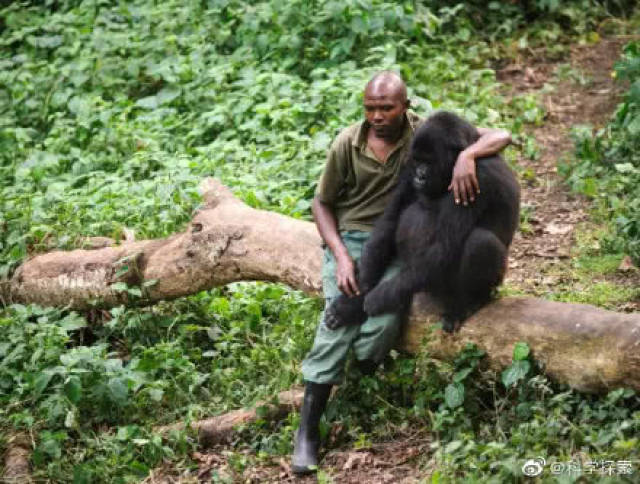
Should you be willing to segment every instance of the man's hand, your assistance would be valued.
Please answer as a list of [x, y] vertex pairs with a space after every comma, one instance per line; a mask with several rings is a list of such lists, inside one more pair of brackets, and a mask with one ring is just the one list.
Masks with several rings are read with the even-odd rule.
[[450, 191], [453, 190], [455, 202], [458, 204], [462, 201], [465, 206], [475, 201], [475, 197], [480, 193], [480, 189], [476, 175], [476, 171], [475, 160], [483, 157], [497, 154], [511, 142], [511, 135], [508, 131], [483, 128], [477, 127], [480, 137], [476, 142], [469, 146], [459, 154], [453, 172], [452, 181], [448, 188]]
[[461, 200], [465, 207], [469, 203], [475, 201], [475, 196], [480, 193], [480, 189], [476, 175], [476, 169], [474, 156], [465, 150], [459, 153], [459, 155], [455, 164], [451, 183], [448, 188], [449, 191], [453, 190], [455, 203], [459, 204]]
[[336, 279], [339, 290], [348, 297], [359, 295], [359, 290], [356, 277], [355, 265], [339, 234], [337, 224], [336, 218], [333, 207], [320, 201], [319, 196], [315, 196], [312, 202], [312, 210], [319, 233], [333, 254], [336, 260]]
[[338, 287], [342, 293], [350, 297], [352, 297], [360, 294], [355, 271], [355, 265], [350, 256], [348, 254], [342, 255], [337, 258], [336, 277]]

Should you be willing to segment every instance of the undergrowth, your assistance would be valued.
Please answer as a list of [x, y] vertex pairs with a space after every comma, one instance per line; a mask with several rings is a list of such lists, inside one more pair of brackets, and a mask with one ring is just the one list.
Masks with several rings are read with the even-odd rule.
[[[365, 450], [375, 447], [375, 443], [396, 440], [426, 441], [427, 452], [414, 458], [414, 465], [428, 476], [423, 482], [443, 483], [468, 482], [522, 482], [524, 463], [531, 459], [545, 459], [540, 477], [543, 482], [635, 482], [639, 458], [637, 433], [640, 428], [640, 398], [631, 390], [619, 389], [602, 396], [589, 396], [551, 382], [544, 376], [526, 344], [518, 342], [513, 349], [513, 361], [507, 369], [499, 373], [487, 368], [483, 352], [469, 344], [451, 364], [431, 358], [426, 350], [417, 359], [393, 352], [375, 377], [363, 377], [354, 369], [329, 404], [321, 428], [330, 447], [349, 447], [355, 450]], [[263, 461], [264, 455], [290, 454], [292, 436], [297, 422], [295, 417], [276, 425], [263, 423], [252, 425], [253, 442], [250, 446], [255, 457], [245, 461], [226, 476], [241, 481], [244, 470]], [[324, 477], [330, 479], [332, 469], [326, 467]]]
[[[492, 65], [496, 59], [542, 45], [587, 38], [626, 7], [627, 2], [552, 1], [468, 3], [366, 0], [293, 2], [224, 0], [151, 2], [147, 1], [65, 0], [0, 3], [0, 278], [10, 277], [22, 260], [41, 251], [82, 247], [89, 235], [121, 239], [125, 229], [133, 229], [139, 238], [163, 237], [183, 229], [200, 202], [197, 185], [206, 175], [218, 177], [249, 205], [309, 219], [309, 205], [329, 142], [340, 128], [361, 118], [361, 90], [370, 75], [380, 69], [398, 69], [407, 80], [414, 109], [423, 115], [440, 108], [455, 110], [477, 125], [508, 128], [527, 150], [534, 151], [523, 127], [543, 122], [544, 114], [535, 96], [501, 98]], [[264, 400], [300, 381], [300, 363], [311, 343], [321, 303], [280, 285], [239, 283], [147, 308], [120, 308], [82, 312], [3, 302], [0, 319], [0, 447], [17, 431], [33, 436], [33, 471], [35, 478], [55, 482], [135, 482], [166, 461], [186, 472], [195, 466], [189, 456], [197, 445], [193, 435], [177, 431], [163, 438], [154, 427], [176, 421], [191, 421]], [[325, 425], [344, 429], [333, 436], [330, 446], [364, 446], [416, 427], [431, 435], [436, 480], [519, 476], [520, 460], [534, 454], [563, 460], [581, 451], [593, 458], [637, 459], [632, 433], [638, 430], [637, 397], [624, 390], [597, 399], [552, 386], [527, 363], [516, 363], [504, 382], [483, 370], [478, 350], [468, 349], [452, 367], [424, 356], [415, 360], [396, 354], [386, 373], [345, 386], [331, 404]], [[249, 446], [258, 457], [289, 454], [296, 415], [281, 422], [259, 424], [234, 442], [232, 452]], [[234, 465], [238, 472], [255, 461], [237, 458]]]
[[575, 190], [588, 196], [596, 201], [594, 212], [599, 219], [611, 225], [612, 231], [603, 238], [603, 249], [608, 252], [623, 252], [634, 258], [636, 263], [640, 262], [640, 42], [632, 41], [625, 46], [623, 58], [616, 64], [612, 74], [617, 79], [627, 82], [631, 85], [608, 125], [594, 134], [589, 126], [576, 127], [574, 131], [577, 162], [561, 166], [569, 183]]

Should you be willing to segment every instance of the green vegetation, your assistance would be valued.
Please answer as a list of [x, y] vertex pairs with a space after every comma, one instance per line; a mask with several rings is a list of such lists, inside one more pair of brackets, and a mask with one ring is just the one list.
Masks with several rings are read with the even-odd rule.
[[[534, 143], [523, 135], [524, 125], [543, 123], [543, 112], [534, 96], [501, 98], [490, 60], [545, 42], [559, 43], [566, 31], [584, 39], [609, 12], [618, 14], [628, 3], [587, 0], [507, 2], [428, 2], [368, 0], [264, 1], [217, 0], [161, 1], [62, 0], [41, 2], [0, 2], [0, 277], [8, 277], [24, 258], [39, 251], [79, 247], [86, 236], [122, 237], [124, 227], [134, 229], [139, 238], [163, 237], [183, 229], [200, 200], [195, 187], [204, 176], [217, 176], [249, 205], [309, 219], [309, 204], [328, 144], [339, 129], [361, 117], [360, 98], [364, 83], [376, 69], [399, 69], [408, 82], [415, 110], [424, 115], [436, 108], [454, 109], [477, 125], [508, 128], [533, 152]], [[266, 399], [300, 379], [299, 365], [310, 344], [321, 303], [279, 285], [239, 283], [145, 309], [116, 308], [79, 314], [62, 309], [7, 304], [0, 313], [0, 447], [17, 430], [26, 430], [35, 437], [34, 476], [54, 482], [136, 482], [166, 460], [182, 470], [195, 466], [188, 456], [195, 447], [193, 436], [177, 432], [165, 439], [152, 432], [155, 425], [213, 415]], [[635, 436], [640, 427], [637, 397], [624, 389], [596, 399], [553, 387], [538, 374], [527, 350], [517, 349], [512, 370], [501, 378], [483, 369], [481, 355], [471, 347], [452, 365], [437, 363], [425, 355], [416, 360], [393, 354], [384, 375], [342, 388], [327, 413], [327, 423], [343, 423], [330, 445], [361, 446], [418, 428], [432, 434], [440, 481], [519, 478], [523, 458], [543, 455], [565, 460], [582, 451], [594, 459], [639, 459]], [[282, 423], [259, 423], [234, 443], [233, 450], [251, 447], [256, 458], [239, 456], [234, 462], [237, 472], [269, 456], [290, 453], [295, 415]], [[637, 169], [637, 138], [629, 137], [617, 157], [631, 151], [612, 166], [630, 179]], [[619, 67], [619, 75], [632, 77], [638, 46], [628, 48], [629, 68]], [[629, 93], [626, 112], [637, 111], [637, 99]], [[621, 109], [616, 133], [629, 129]], [[625, 214], [638, 225], [629, 200]]]
[[640, 42], [634, 41], [625, 45], [623, 58], [616, 64], [613, 74], [619, 80], [627, 81], [630, 85], [622, 103], [618, 107], [614, 117], [608, 125], [593, 136], [591, 128], [587, 126], [574, 129], [578, 161], [574, 164], [563, 167], [569, 182], [574, 189], [596, 200], [596, 210], [601, 220], [607, 221], [612, 227], [611, 233], [604, 238], [604, 250], [615, 253], [624, 252], [634, 258], [636, 262], [640, 262]]

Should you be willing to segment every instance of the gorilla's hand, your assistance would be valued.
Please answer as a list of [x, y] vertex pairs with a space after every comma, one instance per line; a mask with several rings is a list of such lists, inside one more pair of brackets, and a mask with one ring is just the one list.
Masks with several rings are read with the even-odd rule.
[[363, 305], [364, 296], [361, 295], [350, 298], [344, 295], [340, 295], [325, 311], [324, 322], [325, 326], [332, 330], [348, 325], [355, 325], [362, 324], [367, 318], [367, 313], [364, 312]]

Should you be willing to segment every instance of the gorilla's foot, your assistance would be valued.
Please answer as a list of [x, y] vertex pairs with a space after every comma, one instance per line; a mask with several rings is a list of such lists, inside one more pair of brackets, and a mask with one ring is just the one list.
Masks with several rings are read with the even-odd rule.
[[363, 308], [367, 315], [372, 316], [376, 316], [384, 313], [393, 312], [400, 312], [405, 311], [410, 301], [411, 294], [404, 293], [398, 290], [393, 279], [380, 283], [369, 292], [367, 294], [364, 299]]
[[450, 314], [444, 314], [441, 321], [443, 331], [451, 334], [458, 329], [459, 329], [462, 323], [461, 319], [458, 315]]
[[380, 291], [376, 292], [376, 288], [368, 294], [365, 298], [363, 306], [366, 313], [371, 316], [376, 316], [382, 313], [384, 309], [380, 295]]
[[364, 296], [356, 296], [351, 298], [341, 295], [326, 309], [324, 319], [325, 326], [332, 330], [348, 325], [355, 325], [362, 324], [367, 318], [367, 313], [364, 312], [363, 305]]
[[474, 299], [459, 302], [455, 311], [446, 312], [443, 316], [443, 330], [452, 333], [460, 329], [466, 320], [483, 307], [491, 300], [491, 296], [487, 295], [482, 297], [478, 297]]

